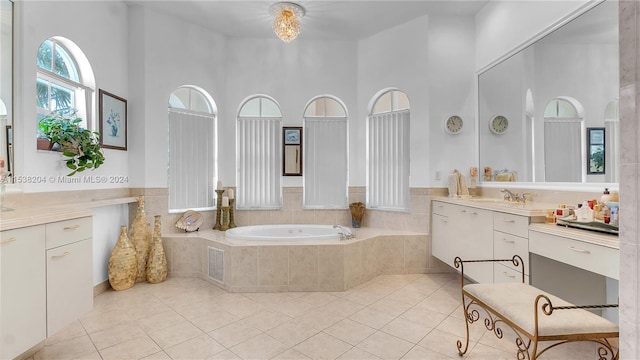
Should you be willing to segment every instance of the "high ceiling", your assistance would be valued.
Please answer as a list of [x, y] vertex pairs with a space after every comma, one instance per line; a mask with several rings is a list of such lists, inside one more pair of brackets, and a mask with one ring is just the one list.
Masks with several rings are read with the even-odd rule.
[[[359, 39], [367, 37], [384, 30], [427, 14], [436, 16], [445, 14], [472, 15], [478, 12], [489, 0], [444, 0], [372, 1], [366, 0], [336, 1], [306, 0], [296, 2], [305, 8], [306, 14], [301, 22], [302, 29], [299, 39]], [[274, 38], [275, 36], [271, 30], [272, 18], [269, 13], [269, 6], [277, 1], [257, 0], [250, 1], [234, 0], [201, 1], [181, 0], [129, 0], [129, 4], [139, 4], [159, 12], [170, 14], [208, 28], [218, 33], [233, 37]]]

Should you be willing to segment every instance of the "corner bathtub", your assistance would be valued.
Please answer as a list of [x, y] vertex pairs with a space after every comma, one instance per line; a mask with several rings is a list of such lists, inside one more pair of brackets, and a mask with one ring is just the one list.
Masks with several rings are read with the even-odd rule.
[[257, 225], [253, 226], [244, 226], [231, 229], [225, 232], [225, 237], [234, 240], [239, 240], [265, 242], [289, 242], [293, 243], [302, 242], [330, 240], [340, 240], [340, 235], [339, 230], [330, 225]]

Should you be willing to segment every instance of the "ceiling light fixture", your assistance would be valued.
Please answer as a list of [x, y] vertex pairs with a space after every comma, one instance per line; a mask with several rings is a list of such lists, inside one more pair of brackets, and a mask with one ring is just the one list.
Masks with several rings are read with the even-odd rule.
[[272, 16], [274, 16], [273, 29], [275, 33], [280, 39], [286, 43], [288, 43], [296, 38], [300, 32], [300, 24], [299, 20], [305, 15], [305, 11], [303, 7], [295, 3], [289, 2], [279, 2], [270, 6], [269, 11]]

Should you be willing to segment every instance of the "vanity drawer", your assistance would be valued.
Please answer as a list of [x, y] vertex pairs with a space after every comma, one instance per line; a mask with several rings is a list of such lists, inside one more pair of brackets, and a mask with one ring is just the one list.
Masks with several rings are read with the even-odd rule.
[[[494, 263], [494, 283], [522, 283], [522, 274], [518, 271], [516, 271], [500, 263]], [[529, 284], [529, 276], [525, 274], [524, 281], [527, 284]]]
[[615, 279], [619, 279], [620, 270], [619, 263], [619, 250], [572, 239], [543, 233], [535, 231], [531, 231], [529, 235], [529, 251], [536, 254], [608, 277]]
[[[494, 231], [494, 259], [511, 259], [514, 255], [518, 255], [523, 259], [525, 274], [529, 274], [528, 243], [528, 239], [513, 235], [497, 231]], [[516, 267], [510, 262], [504, 262], [500, 264], [520, 272], [521, 266]]]
[[525, 216], [522, 216], [498, 212], [494, 212], [493, 221], [494, 229], [506, 233], [511, 234], [525, 238], [528, 237], [528, 232], [529, 218]]
[[432, 213], [435, 214], [444, 216], [448, 216], [452, 215], [453, 212], [455, 212], [456, 205], [438, 201], [433, 201], [432, 204]]
[[68, 220], [46, 224], [46, 249], [50, 249], [72, 243], [82, 240], [92, 238], [92, 216]]

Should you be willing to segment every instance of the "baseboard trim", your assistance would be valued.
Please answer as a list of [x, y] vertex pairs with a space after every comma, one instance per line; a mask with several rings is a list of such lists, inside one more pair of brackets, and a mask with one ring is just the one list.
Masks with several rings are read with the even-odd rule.
[[99, 283], [93, 287], [93, 294], [94, 298], [104, 292], [110, 289], [112, 289], [108, 280], [104, 280], [103, 282]]

